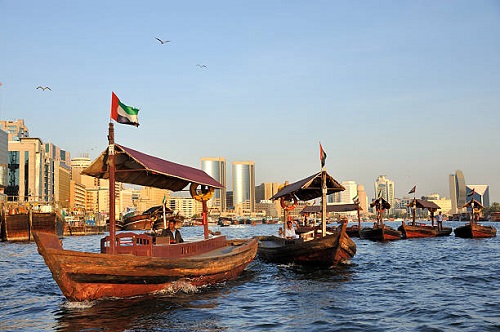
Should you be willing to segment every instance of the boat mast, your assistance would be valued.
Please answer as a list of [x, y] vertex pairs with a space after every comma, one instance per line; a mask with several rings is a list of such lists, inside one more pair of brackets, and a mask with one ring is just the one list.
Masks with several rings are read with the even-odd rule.
[[327, 194], [326, 175], [326, 170], [324, 165], [322, 168], [321, 180], [322, 178], [322, 237], [326, 236], [326, 217], [327, 205], [326, 198]]
[[116, 254], [116, 239], [115, 216], [115, 160], [114, 137], [114, 125], [110, 121], [109, 125], [108, 142], [108, 160], [109, 182], [109, 222], [110, 244], [111, 254]]

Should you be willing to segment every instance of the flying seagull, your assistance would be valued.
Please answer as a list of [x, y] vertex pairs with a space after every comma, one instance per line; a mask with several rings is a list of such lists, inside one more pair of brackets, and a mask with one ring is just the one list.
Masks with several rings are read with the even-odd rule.
[[47, 89], [51, 91], [51, 88], [47, 86], [44, 87], [40, 86], [39, 86], [35, 89], [42, 89], [44, 91]]
[[195, 66], [202, 68], [207, 68], [207, 66], [203, 64], [204, 65], [200, 64], [198, 64]]
[[170, 42], [169, 40], [162, 40], [156, 37], [154, 38], [156, 39], [162, 44], [164, 44]]

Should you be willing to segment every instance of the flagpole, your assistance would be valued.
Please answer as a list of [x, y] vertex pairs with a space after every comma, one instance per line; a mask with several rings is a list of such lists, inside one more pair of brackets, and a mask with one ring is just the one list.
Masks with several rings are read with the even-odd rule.
[[110, 244], [111, 254], [116, 254], [116, 246], [115, 207], [115, 162], [114, 139], [114, 126], [112, 122], [109, 122], [109, 127], [108, 142], [109, 140], [108, 149], [108, 160], [109, 182], [109, 222]]

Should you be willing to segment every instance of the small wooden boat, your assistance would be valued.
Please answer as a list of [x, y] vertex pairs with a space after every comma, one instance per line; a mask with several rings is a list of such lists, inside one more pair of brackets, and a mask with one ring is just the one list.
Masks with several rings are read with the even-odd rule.
[[380, 197], [369, 205], [376, 208], [377, 216], [377, 220], [372, 228], [360, 228], [359, 233], [361, 239], [366, 239], [374, 241], [380, 241], [384, 242], [387, 241], [400, 240], [402, 236], [401, 232], [388, 226], [384, 224], [382, 216], [385, 209], [390, 209], [390, 204], [385, 200], [381, 197]]
[[469, 202], [468, 202], [463, 206], [470, 209], [470, 213], [471, 215], [469, 223], [459, 227], [455, 228], [454, 232], [456, 237], [467, 238], [482, 238], [495, 237], [497, 232], [496, 228], [492, 226], [486, 226], [478, 224], [478, 222], [481, 211], [483, 208], [482, 204], [472, 198]]
[[454, 232], [456, 237], [467, 238], [482, 238], [495, 237], [497, 231], [495, 227], [491, 226], [486, 226], [477, 224], [473, 222], [462, 226], [455, 228]]
[[286, 264], [293, 263], [306, 266], [329, 267], [342, 263], [348, 262], [356, 253], [356, 246], [346, 233], [347, 223], [343, 223], [335, 232], [322, 237], [320, 229], [316, 229], [311, 232], [302, 233], [300, 238], [296, 239], [286, 239], [282, 237], [274, 236], [263, 236], [255, 237], [259, 240], [258, 253], [259, 257], [264, 261], [281, 264]]
[[298, 200], [311, 200], [321, 196], [322, 227], [313, 229], [305, 233], [301, 233], [299, 238], [287, 239], [283, 237], [271, 236], [258, 237], [259, 241], [258, 256], [265, 261], [276, 263], [293, 263], [304, 265], [322, 267], [329, 267], [344, 263], [350, 260], [356, 254], [356, 245], [349, 237], [346, 232], [347, 223], [344, 223], [333, 232], [328, 232], [326, 225], [326, 195], [346, 189], [341, 185], [323, 169], [322, 171], [292, 184], [287, 184], [270, 199], [274, 200], [279, 199], [284, 212], [284, 220], [291, 220], [288, 212], [295, 208]]
[[379, 241], [383, 242], [387, 241], [400, 240], [402, 236], [401, 232], [386, 225], [384, 224], [377, 226], [379, 225], [369, 228], [364, 228], [360, 229], [359, 233], [361, 239], [366, 239], [374, 241]]
[[[154, 222], [162, 213], [162, 207], [163, 206], [160, 205], [151, 207], [140, 214], [131, 215], [127, 217], [123, 218], [122, 224], [121, 226], [122, 230], [148, 230], [152, 229]], [[171, 213], [172, 211], [169, 209], [167, 210]]]
[[[108, 298], [153, 295], [164, 290], [173, 289], [180, 285], [201, 286], [226, 281], [237, 277], [256, 256], [258, 244], [255, 239], [230, 240], [223, 236], [210, 238], [207, 221], [207, 200], [211, 198], [215, 188], [223, 188], [221, 184], [201, 170], [163, 160], [114, 143], [113, 123], [109, 123], [109, 147], [82, 173], [91, 176], [110, 179], [110, 208], [109, 235], [101, 240], [100, 253], [65, 250], [56, 235], [39, 232], [33, 233], [39, 251], [63, 294], [69, 301], [88, 301]], [[148, 235], [129, 232], [116, 234], [115, 205], [115, 181], [178, 191], [189, 185], [192, 197], [202, 203], [202, 217], [204, 224], [204, 240], [171, 244], [168, 237], [152, 237]]]
[[[435, 237], [438, 236], [446, 236], [450, 235], [452, 231], [452, 227], [442, 227], [442, 222], [437, 225], [434, 225], [434, 214], [440, 207], [433, 202], [417, 199], [415, 198], [407, 205], [412, 208], [412, 222], [407, 224], [403, 221], [401, 226], [397, 229], [402, 233], [402, 237], [406, 239], [413, 238]], [[416, 222], [416, 208], [424, 209], [428, 209], [430, 213], [431, 225]]]

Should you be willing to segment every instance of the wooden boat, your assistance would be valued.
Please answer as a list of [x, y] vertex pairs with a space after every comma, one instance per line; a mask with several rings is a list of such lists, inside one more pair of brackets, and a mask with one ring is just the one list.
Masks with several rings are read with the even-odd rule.
[[54, 234], [58, 237], [62, 237], [64, 224], [61, 215], [57, 212], [50, 209], [46, 213], [38, 206], [34, 207], [31, 202], [27, 207], [24, 203], [8, 203], [4, 208], [1, 217], [1, 230], [0, 232], [2, 241], [29, 241], [33, 240], [33, 231], [41, 231]]
[[356, 254], [356, 245], [349, 237], [346, 232], [347, 223], [343, 223], [335, 232], [322, 236], [320, 230], [316, 229], [311, 232], [302, 233], [300, 238], [296, 239], [286, 239], [282, 237], [274, 236], [263, 236], [255, 237], [259, 240], [258, 255], [262, 260], [274, 263], [283, 264], [293, 263], [306, 266], [329, 267], [349, 261]]
[[[151, 207], [143, 212], [144, 213], [129, 216], [123, 219], [121, 226], [122, 230], [148, 230], [152, 229], [155, 221], [157, 219], [161, 216], [162, 212], [162, 207], [163, 206], [160, 205]], [[170, 213], [173, 211], [167, 208]]]
[[472, 199], [463, 206], [470, 209], [470, 213], [471, 215], [469, 223], [459, 227], [455, 228], [454, 232], [456, 237], [467, 238], [482, 238], [495, 237], [497, 231], [495, 227], [491, 226], [486, 226], [478, 224], [479, 216], [483, 207], [481, 203], [472, 198]]
[[[84, 252], [63, 249], [62, 244], [56, 236], [41, 232], [34, 233], [39, 252], [43, 257], [62, 293], [69, 301], [88, 301], [106, 298], [152, 295], [165, 290], [188, 284], [195, 286], [206, 285], [226, 281], [237, 277], [255, 257], [257, 252], [257, 241], [253, 239], [231, 240], [223, 236], [210, 238], [207, 222], [207, 201], [212, 195], [215, 188], [223, 188], [221, 184], [201, 170], [163, 160], [114, 143], [113, 123], [109, 123], [109, 147], [82, 173], [99, 178], [110, 178], [110, 234], [101, 240], [100, 253]], [[201, 201], [203, 207], [204, 239], [199, 241], [170, 244], [168, 237], [157, 237], [154, 245], [152, 236], [128, 232], [116, 234], [116, 227], [114, 196], [115, 181], [178, 191], [189, 185], [192, 197]]]
[[500, 212], [492, 212], [490, 215], [490, 221], [495, 222], [496, 222], [500, 221]]
[[400, 240], [402, 236], [401, 232], [388, 226], [384, 224], [382, 216], [385, 209], [390, 208], [390, 204], [385, 200], [381, 197], [380, 197], [369, 205], [376, 208], [377, 216], [377, 220], [373, 227], [367, 228], [360, 228], [359, 233], [361, 239], [366, 239], [374, 241], [380, 241], [384, 242], [387, 241]]
[[[450, 235], [452, 231], [452, 227], [443, 227], [438, 225], [434, 225], [434, 214], [440, 207], [433, 202], [417, 199], [415, 198], [407, 205], [412, 208], [412, 222], [407, 224], [403, 220], [402, 225], [397, 229], [402, 233], [402, 237], [406, 239], [413, 238], [435, 237], [438, 236], [446, 236]], [[431, 225], [423, 223], [416, 223], [416, 208], [424, 209], [428, 209], [430, 213]]]
[[[290, 219], [289, 213], [296, 205], [298, 200], [310, 200], [322, 196], [322, 227], [313, 229], [305, 233], [301, 233], [298, 239], [287, 239], [276, 236], [265, 236], [257, 237], [259, 241], [258, 255], [262, 260], [274, 263], [293, 263], [304, 265], [322, 267], [329, 267], [349, 261], [356, 254], [356, 246], [346, 233], [346, 223], [344, 223], [333, 232], [327, 232], [326, 221], [326, 195], [346, 189], [323, 170], [295, 183], [285, 186], [273, 196], [272, 200], [280, 199], [285, 215], [285, 220]], [[286, 202], [295, 202], [290, 205]]]

